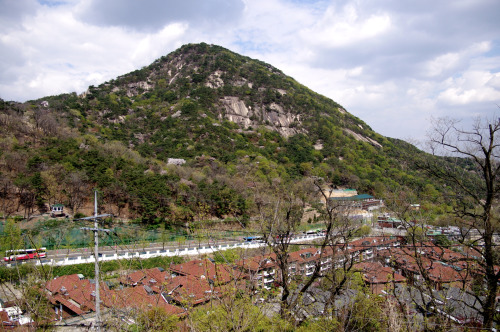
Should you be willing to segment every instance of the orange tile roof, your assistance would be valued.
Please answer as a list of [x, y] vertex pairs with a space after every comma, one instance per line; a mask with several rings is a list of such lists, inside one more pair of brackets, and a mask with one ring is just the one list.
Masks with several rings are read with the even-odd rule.
[[391, 281], [398, 282], [402, 282], [406, 281], [406, 278], [400, 274], [395, 272], [392, 268], [388, 267], [383, 267], [381, 263], [375, 262], [364, 262], [356, 264], [353, 268], [357, 270], [363, 274], [363, 278], [369, 283], [373, 284], [378, 283], [387, 283]]
[[[49, 292], [48, 297], [53, 304], [56, 300], [62, 304], [69, 302], [73, 305], [67, 307], [76, 313], [78, 312], [74, 310], [75, 306], [83, 312], [95, 311], [95, 284], [91, 283], [89, 279], [80, 279], [77, 274], [58, 277], [47, 282], [45, 288]], [[106, 284], [101, 282], [99, 285], [100, 295], [100, 299], [103, 305], [107, 307], [111, 306], [107, 294], [109, 294], [109, 289]], [[66, 299], [67, 301], [58, 301], [61, 299]]]
[[185, 310], [177, 306], [168, 303], [161, 293], [148, 293], [144, 286], [138, 286], [136, 287], [130, 287], [119, 290], [115, 290], [111, 292], [111, 302], [113, 306], [120, 308], [126, 308], [143, 310], [147, 308], [158, 307], [164, 308], [168, 314], [175, 315], [181, 315], [185, 314]]
[[[422, 254], [419, 258], [421, 266], [426, 272], [430, 280], [438, 282], [443, 282], [466, 281], [471, 278], [470, 274], [460, 266], [452, 266], [440, 261], [435, 260], [423, 255]], [[395, 261], [404, 269], [416, 273], [421, 274], [421, 270], [418, 264], [417, 258], [414, 257], [412, 252], [406, 248], [392, 253]]]
[[156, 282], [161, 283], [165, 279], [168, 274], [166, 271], [163, 271], [158, 268], [153, 268], [149, 269], [140, 270], [133, 272], [121, 277], [120, 280], [121, 283], [133, 286], [140, 284], [148, 284]]
[[173, 298], [177, 303], [184, 304], [189, 306], [198, 304], [209, 301], [210, 299], [219, 288], [212, 285], [209, 282], [206, 278], [197, 278], [190, 275], [184, 276], [176, 276], [166, 281], [164, 292]]
[[80, 283], [80, 278], [77, 274], [73, 274], [71, 275], [66, 275], [52, 279], [46, 283], [46, 289], [53, 293], [55, 293], [59, 291], [63, 286], [67, 289], [70, 289], [74, 287], [72, 286], [79, 285]]
[[58, 295], [53, 296], [49, 299], [52, 304], [56, 305], [59, 303], [63, 305], [73, 312], [77, 315], [81, 315], [87, 312], [88, 311], [84, 311], [79, 307], [61, 295], [57, 294]]
[[271, 267], [276, 267], [276, 254], [269, 254], [267, 255], [261, 255], [249, 257], [240, 260], [235, 262], [236, 265], [245, 270], [255, 272]]
[[195, 260], [180, 264], [172, 265], [170, 267], [170, 271], [180, 275], [187, 276], [187, 275], [192, 276], [196, 278], [209, 278], [220, 283], [226, 283], [234, 279], [235, 273], [233, 269], [228, 265], [219, 263], [215, 263], [207, 259], [202, 260]]
[[400, 242], [399, 238], [393, 237], [367, 237], [352, 241], [346, 244], [348, 251], [352, 252], [355, 251], [368, 250], [372, 248], [389, 246]]

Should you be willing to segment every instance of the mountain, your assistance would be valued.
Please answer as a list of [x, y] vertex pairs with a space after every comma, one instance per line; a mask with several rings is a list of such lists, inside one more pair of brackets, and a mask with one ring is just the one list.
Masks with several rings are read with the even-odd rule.
[[239, 55], [219, 46], [203, 44], [186, 45], [145, 67], [95, 87], [91, 86], [81, 96], [74, 93], [47, 97], [24, 103], [0, 101], [0, 122], [4, 129], [1, 133], [0, 178], [2, 188], [0, 209], [4, 215], [22, 213], [26, 216], [45, 209], [51, 203], [62, 202], [75, 213], [81, 211], [90, 214], [87, 198], [91, 187], [101, 189], [105, 208], [126, 218], [139, 218], [146, 223], [180, 223], [202, 218], [235, 216], [247, 218], [252, 214], [253, 198], [250, 192], [256, 184], [267, 185], [278, 179], [283, 183], [311, 176], [327, 177], [334, 185], [354, 187], [359, 191], [379, 195], [396, 189], [409, 188], [430, 194], [428, 209], [436, 209], [442, 202], [436, 199], [444, 190], [440, 184], [433, 183], [415, 167], [417, 160], [433, 158], [404, 141], [383, 137], [336, 102], [312, 91], [274, 67], [261, 61]]

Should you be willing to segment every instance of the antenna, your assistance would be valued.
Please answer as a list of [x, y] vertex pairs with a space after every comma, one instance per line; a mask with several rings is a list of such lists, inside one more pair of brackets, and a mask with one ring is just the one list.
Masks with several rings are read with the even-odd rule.
[[94, 253], [95, 261], [95, 291], [96, 323], [95, 327], [97, 331], [100, 331], [101, 323], [100, 304], [99, 281], [99, 263], [98, 259], [99, 255], [98, 250], [98, 231], [108, 232], [111, 230], [107, 229], [98, 229], [98, 219], [105, 217], [112, 217], [112, 214], [104, 214], [98, 215], [97, 190], [94, 190], [94, 216], [76, 219], [74, 220], [94, 220], [94, 228], [84, 227], [80, 229], [85, 230], [94, 231], [94, 241], [95, 249]]

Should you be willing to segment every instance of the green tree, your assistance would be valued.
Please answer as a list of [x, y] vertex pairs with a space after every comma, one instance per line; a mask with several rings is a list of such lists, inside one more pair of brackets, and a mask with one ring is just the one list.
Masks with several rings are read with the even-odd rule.
[[369, 293], [364, 284], [360, 275], [356, 273], [353, 281], [359, 286], [355, 287], [356, 295], [350, 299], [348, 304], [340, 310], [338, 318], [345, 331], [386, 331], [387, 329], [386, 325], [387, 319], [382, 310], [385, 300], [379, 296], [375, 296]]
[[434, 237], [434, 241], [437, 245], [448, 248], [450, 245], [451, 247], [452, 242], [447, 235], [437, 235], [435, 236]]
[[314, 149], [313, 145], [308, 137], [302, 134], [298, 134], [290, 137], [286, 145], [286, 149], [287, 155], [291, 160], [298, 164], [302, 163], [313, 162], [315, 159], [313, 155]]
[[371, 227], [367, 225], [362, 225], [361, 227], [356, 230], [355, 229], [354, 236], [359, 237], [365, 237], [369, 235], [370, 235], [371, 231]]
[[8, 219], [5, 224], [1, 242], [2, 246], [2, 253], [5, 254], [6, 250], [14, 250], [19, 249], [24, 247], [24, 242], [21, 235], [21, 231], [18, 225], [12, 219]]
[[137, 331], [152, 331], [169, 332], [178, 331], [179, 328], [178, 325], [179, 320], [177, 316], [173, 315], [169, 315], [164, 308], [160, 307], [154, 307], [150, 309], [140, 313], [137, 318]]
[[209, 308], [199, 308], [194, 310], [190, 317], [190, 325], [193, 330], [202, 332], [205, 331], [245, 331], [249, 332], [254, 331], [287, 331], [291, 331], [291, 326], [288, 322], [278, 319], [270, 319], [261, 311], [259, 307], [253, 304], [250, 297], [233, 290], [232, 291], [236, 293], [223, 298], [211, 300], [217, 304]]
[[53, 318], [54, 313], [52, 304], [49, 302], [43, 289], [45, 285], [43, 281], [47, 279], [41, 279], [35, 280], [34, 275], [37, 275], [39, 271], [33, 271], [27, 278], [21, 288], [22, 297], [18, 301], [20, 302], [20, 306], [30, 317], [33, 320], [38, 331], [52, 331], [54, 323]]
[[241, 248], [235, 248], [233, 249], [221, 250], [214, 253], [214, 260], [218, 263], [226, 263], [233, 264], [233, 263], [241, 258], [242, 251]]

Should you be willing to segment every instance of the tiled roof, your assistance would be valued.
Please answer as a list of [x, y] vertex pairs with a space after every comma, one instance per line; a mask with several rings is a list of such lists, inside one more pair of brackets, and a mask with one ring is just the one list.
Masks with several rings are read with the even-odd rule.
[[[288, 257], [288, 263], [297, 263], [299, 264], [313, 262], [313, 263], [317, 262], [320, 258], [321, 250], [318, 248], [306, 248], [301, 250], [290, 253]], [[328, 256], [333, 251], [329, 248], [325, 248], [325, 250], [322, 256], [323, 258]]]
[[166, 300], [161, 293], [148, 293], [144, 286], [139, 286], [137, 287], [130, 287], [119, 290], [112, 291], [111, 293], [112, 303], [114, 307], [124, 308], [144, 310], [145, 308], [158, 307], [164, 308], [168, 314], [177, 315], [181, 315], [185, 313], [185, 310], [177, 306], [167, 303]]
[[365, 262], [356, 264], [353, 268], [358, 271], [362, 273], [364, 278], [367, 282], [372, 284], [381, 283], [386, 283], [391, 281], [398, 282], [403, 282], [407, 279], [400, 274], [395, 272], [392, 268], [388, 267], [383, 267], [381, 263], [375, 262]]
[[14, 322], [11, 322], [7, 312], [5, 311], [0, 311], [0, 318], [1, 322], [0, 327], [4, 328], [8, 326], [8, 327], [12, 327], [14, 324], [15, 326]]
[[67, 275], [55, 278], [51, 280], [46, 283], [46, 289], [50, 291], [51, 293], [55, 293], [59, 291], [63, 286], [67, 289], [70, 289], [80, 284], [80, 278], [77, 274], [73, 274], [71, 275]]
[[185, 276], [179, 276], [168, 279], [165, 285], [165, 293], [172, 297], [177, 303], [183, 304], [194, 305], [209, 301], [212, 295], [212, 289], [214, 293], [218, 291], [218, 287], [211, 285], [207, 279], [199, 278], [189, 275]]
[[53, 296], [50, 298], [50, 302], [55, 305], [59, 304], [60, 303], [73, 312], [77, 315], [81, 315], [85, 313], [86, 311], [81, 310], [80, 307], [79, 307], [61, 295], [57, 294], [58, 295]]
[[[72, 304], [67, 307], [72, 311], [78, 314], [78, 309], [83, 312], [95, 311], [95, 284], [91, 283], [89, 279], [82, 279], [76, 274], [58, 277], [47, 282], [45, 289], [49, 292], [48, 297], [52, 303], [58, 302], [64, 305], [68, 302]], [[100, 299], [103, 306], [110, 307], [109, 295], [109, 289], [105, 283], [99, 283]], [[66, 301], [58, 301], [62, 299]]]
[[368, 237], [364, 238], [349, 242], [347, 245], [350, 251], [368, 250], [368, 249], [376, 247], [384, 247], [399, 243], [401, 241], [396, 237]]
[[368, 194], [361, 194], [357, 195], [344, 197], [329, 197], [330, 200], [345, 201], [354, 201], [370, 199], [374, 199], [374, 197]]
[[209, 278], [220, 283], [226, 283], [230, 281], [235, 277], [235, 273], [233, 269], [228, 265], [219, 263], [215, 263], [207, 259], [202, 260], [195, 260], [180, 264], [170, 266], [170, 271], [180, 275], [187, 276], [187, 275], [192, 276], [196, 278]]
[[120, 278], [120, 282], [127, 285], [134, 286], [139, 284], [143, 284], [145, 285], [150, 284], [155, 281], [161, 284], [165, 278], [168, 274], [167, 272], [161, 269], [157, 268], [152, 268], [150, 269], [138, 270]]
[[276, 267], [276, 257], [273, 253], [268, 255], [263, 255], [248, 257], [238, 261], [234, 263], [240, 267], [248, 271], [257, 272], [264, 269], [271, 267]]
[[[471, 278], [470, 274], [459, 266], [448, 264], [444, 262], [433, 259], [421, 254], [418, 258], [422, 267], [426, 272], [430, 280], [438, 282], [443, 282], [466, 281]], [[390, 253], [393, 259], [401, 268], [420, 275], [421, 271], [417, 259], [415, 258], [412, 251], [406, 247], [394, 250], [388, 251], [386, 253]]]

